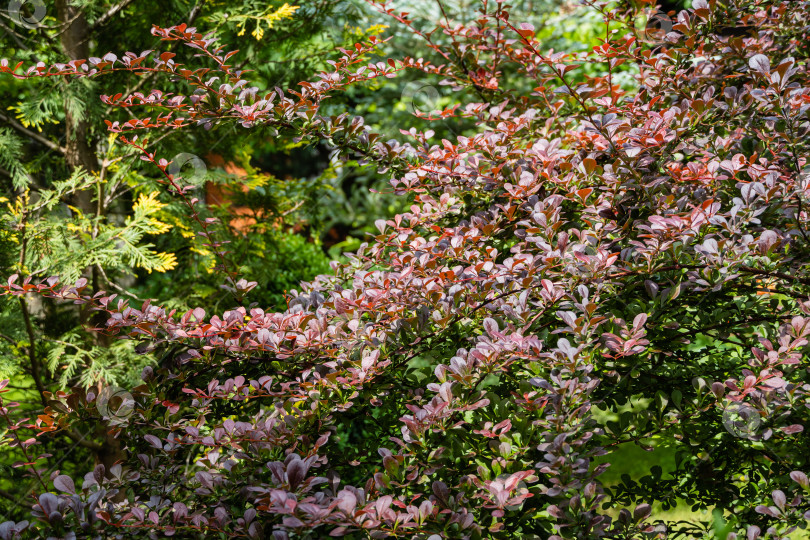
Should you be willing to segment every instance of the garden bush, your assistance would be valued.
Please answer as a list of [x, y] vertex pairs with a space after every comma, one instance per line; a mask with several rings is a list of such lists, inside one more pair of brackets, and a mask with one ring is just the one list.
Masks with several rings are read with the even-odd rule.
[[[410, 205], [408, 211], [377, 223], [379, 231], [345, 261], [290, 294], [286, 311], [274, 313], [241, 301], [256, 284], [239, 278], [213, 218], [198, 220], [200, 238], [217, 253], [222, 284], [233, 294], [231, 309], [214, 315], [198, 308], [181, 314], [93, 289], [83, 278], [74, 284], [12, 276], [4, 290], [13, 295], [34, 294], [73, 302], [106, 315], [103, 332], [163, 352], [161, 364], [144, 369], [140, 386], [114, 394], [79, 388], [49, 395], [49, 407], [35, 419], [12, 419], [13, 403], [4, 402], [0, 411], [8, 424], [3, 440], [35, 481], [30, 513], [0, 525], [0, 538], [54, 537], [449, 538], [781, 538], [804, 533], [810, 512], [805, 427], [810, 401], [806, 355], [810, 323], [808, 119], [810, 2], [791, 0], [697, 0], [677, 15], [587, 0], [604, 19], [604, 42], [588, 51], [544, 51], [531, 26], [511, 19], [505, 2], [482, 1], [476, 17], [462, 24], [443, 16], [432, 31], [414, 27], [407, 15], [379, 3], [372, 4], [429, 44], [433, 58], [374, 58], [381, 40], [373, 36], [340, 53], [328, 70], [290, 92], [253, 87], [228, 48], [187, 25], [153, 28], [155, 36], [195, 48], [199, 65], [176, 64], [171, 53], [159, 51], [24, 68], [3, 59], [2, 71], [17, 77], [98, 77], [113, 71], [183, 79], [190, 87], [186, 96], [147, 92], [101, 97], [105, 103], [134, 113], [130, 120], [109, 120], [109, 129], [164, 174], [163, 186], [198, 216], [200, 202], [187, 196], [191, 188], [143, 143], [143, 133], [156, 130], [262, 126], [281, 138], [334, 145], [340, 157], [373, 166]], [[405, 70], [422, 72], [426, 82], [452, 88], [456, 103], [429, 116], [435, 123], [460, 118], [475, 125], [475, 135], [436, 140], [431, 132], [403, 127], [400, 140], [384, 140], [356, 117], [319, 114], [332, 95]], [[124, 445], [116, 464], [89, 465], [82, 479], [40, 467], [37, 441], [68, 427], [82, 433], [100, 424]], [[599, 477], [626, 446], [675, 449], [674, 471], [652, 467], [649, 473], [604, 486]], [[674, 522], [656, 514], [679, 503], [715, 511], [710, 520]], [[581, 73], [584, 65], [605, 67], [597, 76]], [[615, 79], [632, 77], [630, 88]]]

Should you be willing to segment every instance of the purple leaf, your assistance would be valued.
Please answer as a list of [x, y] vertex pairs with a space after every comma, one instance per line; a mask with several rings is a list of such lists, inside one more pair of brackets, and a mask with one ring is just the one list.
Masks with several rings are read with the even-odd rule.
[[357, 504], [357, 500], [355, 495], [350, 491], [344, 489], [340, 491], [337, 495], [337, 505], [339, 509], [349, 515], [353, 515], [355, 509]]
[[645, 503], [637, 506], [633, 512], [633, 517], [636, 522], [641, 521], [649, 516], [651, 512], [651, 505]]
[[39, 505], [42, 509], [45, 514], [49, 515], [57, 511], [58, 505], [58, 498], [55, 494], [49, 493], [45, 493], [39, 496]]
[[799, 424], [794, 424], [792, 425], [791, 425], [780, 428], [780, 430], [787, 434], [792, 435], [792, 434], [801, 433], [803, 430], [803, 426]]
[[749, 59], [749, 66], [754, 70], [762, 74], [766, 75], [770, 73], [770, 62], [767, 56], [760, 54], [756, 54]]
[[303, 460], [298, 459], [290, 462], [286, 470], [289, 484], [291, 489], [294, 490], [299, 486], [304, 479], [309, 468]]
[[771, 517], [777, 517], [780, 515], [773, 508], [763, 505], [758, 505], [755, 509], [756, 512], [762, 514], [767, 515]]
[[786, 497], [784, 492], [780, 490], [776, 490], [772, 492], [772, 497], [776, 505], [780, 510], [784, 510], [786, 502]]
[[71, 494], [75, 494], [75, 486], [72, 478], [66, 475], [58, 475], [54, 480], [54, 487], [59, 490]]
[[810, 485], [810, 481], [805, 473], [801, 471], [794, 471], [790, 473], [790, 478], [800, 485], [802, 488], [807, 489]]
[[153, 435], [149, 434], [148, 434], [144, 436], [144, 438], [148, 443], [157, 449], [162, 449], [163, 447], [161, 440], [157, 437]]

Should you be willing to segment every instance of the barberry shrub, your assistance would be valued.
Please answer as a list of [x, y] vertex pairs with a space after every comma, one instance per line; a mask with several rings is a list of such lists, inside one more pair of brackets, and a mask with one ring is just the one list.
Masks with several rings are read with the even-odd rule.
[[[341, 156], [369, 163], [412, 203], [408, 212], [378, 222], [379, 232], [344, 263], [292, 293], [287, 311], [275, 313], [237, 303], [253, 284], [238, 280], [227, 264], [227, 247], [216, 241], [216, 224], [200, 222], [202, 238], [222, 257], [223, 281], [234, 297], [234, 308], [216, 315], [197, 309], [181, 314], [89, 289], [87, 284], [10, 278], [5, 291], [62, 298], [108, 314], [105, 332], [169, 351], [161, 365], [146, 369], [125, 414], [98, 405], [100, 397], [80, 388], [50, 396], [52, 405], [33, 422], [14, 419], [8, 402], [0, 410], [9, 425], [3, 440], [37, 483], [28, 519], [0, 524], [0, 538], [55, 536], [82, 537], [462, 538], [784, 538], [807, 525], [809, 506], [805, 428], [810, 400], [805, 354], [810, 332], [808, 207], [808, 144], [810, 3], [800, 0], [695, 0], [662, 32], [640, 32], [636, 10], [588, 1], [605, 18], [604, 42], [588, 51], [545, 51], [530, 26], [510, 19], [506, 3], [485, 1], [470, 22], [443, 19], [428, 31], [382, 3], [373, 5], [425, 40], [436, 58], [371, 59], [380, 41], [361, 42], [296, 91], [260, 91], [231, 63], [232, 54], [192, 27], [154, 28], [155, 35], [197, 49], [199, 66], [176, 64], [171, 53], [151, 52], [22, 69], [3, 60], [2, 70], [18, 77], [100, 76], [109, 71], [160, 72], [190, 84], [188, 95], [138, 94], [101, 98], [120, 108], [157, 110], [157, 115], [110, 122], [108, 127], [164, 173], [166, 189], [185, 200], [193, 214], [198, 203], [136, 133], [234, 122], [304, 141], [328, 140]], [[421, 70], [431, 82], [453, 89], [456, 105], [430, 114], [437, 123], [461, 118], [477, 126], [474, 134], [436, 142], [429, 132], [403, 129], [403, 139], [384, 141], [358, 118], [320, 114], [330, 95], [403, 70]], [[39, 467], [35, 441], [67, 426], [81, 432], [100, 423], [125, 443], [126, 456], [113, 466], [91, 466], [82, 480]], [[675, 466], [609, 485], [599, 480], [613, 457], [634, 444], [652, 452], [675, 448]], [[678, 504], [715, 510], [714, 518], [668, 523], [659, 510]], [[581, 73], [585, 64], [604, 66], [598, 77]], [[618, 76], [635, 77], [635, 85], [617, 85]]]

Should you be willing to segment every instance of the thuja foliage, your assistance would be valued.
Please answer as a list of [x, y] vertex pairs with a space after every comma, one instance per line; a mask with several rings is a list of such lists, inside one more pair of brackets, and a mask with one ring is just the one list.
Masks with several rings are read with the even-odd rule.
[[[588, 2], [605, 19], [603, 43], [586, 52], [544, 51], [531, 26], [510, 18], [506, 3], [481, 2], [477, 18], [463, 24], [441, 17], [435, 29], [414, 28], [407, 14], [373, 5], [429, 44], [433, 57], [373, 59], [379, 38], [358, 43], [297, 91], [264, 90], [252, 85], [226, 46], [185, 25], [152, 30], [166, 42], [187, 45], [199, 52], [196, 65], [180, 65], [164, 50], [27, 68], [2, 60], [2, 70], [17, 77], [98, 77], [113, 71], [185, 80], [189, 93], [138, 92], [101, 98], [133, 116], [109, 122], [109, 129], [163, 174], [162, 186], [199, 215], [188, 184], [138, 138], [145, 131], [237, 124], [312, 143], [328, 140], [345, 159], [368, 163], [411, 203], [409, 211], [378, 223], [379, 231], [349, 259], [291, 294], [286, 312], [273, 312], [239, 302], [255, 284], [238, 278], [213, 221], [198, 219], [199, 235], [221, 259], [222, 282], [233, 294], [232, 309], [216, 314], [196, 308], [182, 314], [93, 289], [84, 278], [73, 284], [11, 276], [5, 289], [11, 295], [37, 294], [73, 302], [106, 315], [105, 333], [166, 352], [159, 367], [145, 369], [131, 402], [114, 411], [91, 389], [52, 394], [44, 415], [17, 420], [12, 403], [3, 402], [0, 413], [8, 424], [3, 441], [36, 485], [26, 501], [32, 508], [0, 526], [0, 537], [92, 537], [453, 538], [783, 538], [805, 527], [810, 509], [805, 430], [810, 402], [806, 355], [810, 322], [808, 256], [809, 2], [793, 0], [694, 0], [660, 39], [639, 39], [634, 8]], [[326, 102], [350, 88], [409, 70], [455, 90], [457, 103], [431, 115], [433, 119], [463, 118], [478, 127], [473, 135], [435, 141], [429, 131], [403, 129], [401, 140], [384, 140], [356, 118], [320, 114]], [[125, 446], [117, 464], [88, 466], [83, 478], [44, 468], [37, 443], [62, 429], [85, 432], [101, 424]], [[676, 468], [605, 486], [599, 480], [615, 452], [628, 445], [676, 448]], [[652, 510], [680, 502], [717, 511], [712, 521], [666, 522]], [[629, 89], [613, 81], [619, 73], [634, 75], [637, 85]], [[582, 74], [584, 64], [603, 64], [603, 76]]]
[[[56, 274], [69, 283], [84, 275], [100, 288], [115, 290], [120, 286], [139, 298], [153, 297], [156, 284], [165, 295], [212, 307], [221, 281], [210, 274], [216, 257], [194, 240], [196, 232], [183, 205], [160, 192], [153, 178], [161, 172], [132, 156], [138, 151], [116, 143], [103, 121], [111, 111], [97, 96], [114, 90], [150, 88], [151, 81], [122, 74], [99, 78], [43, 78], [22, 81], [9, 76], [0, 77], [0, 222], [3, 239], [0, 274], [19, 272], [44, 277]], [[197, 2], [184, 1], [136, 5], [130, 1], [95, 0], [91, 2], [11, 2], [3, 5], [0, 50], [16, 62], [45, 64], [103, 56], [123, 42], [136, 51], [151, 48], [160, 40], [148, 32], [155, 18], [201, 24], [223, 39], [236, 40], [244, 32], [241, 61], [262, 66], [252, 74], [268, 86], [285, 86], [322, 66], [332, 44], [324, 35], [341, 40], [326, 23], [328, 13], [342, 10], [342, 3], [319, 0], [300, 6], [275, 1]], [[91, 321], [73, 306], [56, 306], [51, 302], [10, 298], [0, 301], [0, 318], [4, 327], [0, 341], [0, 378], [16, 374], [14, 389], [36, 386], [52, 390], [64, 387], [62, 382], [131, 384], [151, 358], [125, 354], [126, 343], [111, 354], [107, 342], [80, 330]], [[207, 174], [198, 174], [199, 185], [206, 181], [223, 189], [242, 182], [265, 194], [261, 201], [264, 230], [253, 230], [254, 244], [271, 243], [275, 236], [284, 236], [306, 218], [310, 205], [305, 197], [323, 190], [322, 181], [291, 167], [286, 173], [296, 180], [283, 183], [265, 174], [236, 179], [209, 163]], [[249, 162], [254, 155], [267, 154], [266, 144], [220, 131], [188, 130], [154, 136], [150, 147], [164, 155], [197, 156], [198, 164], [214, 153], [228, 161]], [[279, 261], [276, 272], [309, 279], [329, 263], [310, 249], [304, 261]], [[264, 264], [240, 245], [233, 255], [234, 263], [249, 271]], [[265, 275], [262, 283], [289, 289], [285, 280]], [[229, 214], [232, 209], [224, 206], [206, 211], [204, 218]], [[169, 93], [183, 82], [163, 79], [160, 87]], [[47, 367], [46, 358], [62, 358], [56, 374]], [[234, 230], [228, 239], [235, 245], [244, 238]], [[262, 301], [286, 305], [275, 295]], [[25, 371], [34, 381], [20, 381]]]

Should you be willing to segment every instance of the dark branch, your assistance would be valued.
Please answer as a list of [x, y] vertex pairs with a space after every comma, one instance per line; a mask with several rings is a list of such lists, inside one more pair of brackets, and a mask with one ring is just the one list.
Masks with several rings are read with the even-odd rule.
[[28, 129], [13, 119], [1, 113], [0, 114], [0, 120], [7, 124], [17, 131], [25, 135], [31, 139], [43, 145], [52, 150], [65, 154], [67, 149]]

